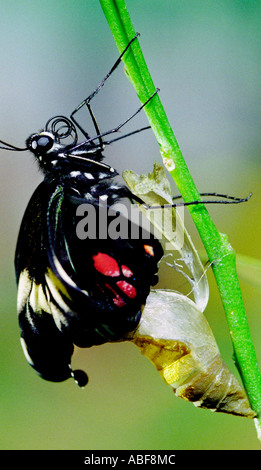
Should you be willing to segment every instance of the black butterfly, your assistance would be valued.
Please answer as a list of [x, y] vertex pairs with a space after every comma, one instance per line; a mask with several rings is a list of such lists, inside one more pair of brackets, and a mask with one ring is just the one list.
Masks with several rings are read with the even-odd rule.
[[[28, 150], [32, 152], [44, 174], [44, 179], [32, 196], [23, 218], [18, 239], [15, 258], [15, 267], [18, 286], [18, 312], [22, 346], [29, 364], [46, 380], [62, 381], [72, 376], [81, 387], [89, 380], [84, 372], [70, 369], [74, 346], [89, 347], [111, 341], [117, 341], [136, 328], [140, 320], [142, 307], [145, 303], [151, 287], [157, 283], [158, 264], [163, 254], [161, 244], [151, 233], [147, 233], [147, 240], [144, 236], [134, 238], [110, 237], [79, 237], [77, 233], [78, 222], [77, 211], [84, 203], [95, 209], [95, 214], [102, 212], [109, 226], [112, 215], [108, 216], [109, 209], [117, 202], [128, 199], [144, 203], [138, 197], [132, 194], [126, 186], [118, 184], [115, 178], [118, 174], [116, 170], [103, 162], [102, 152], [105, 145], [141, 131], [146, 127], [105, 143], [103, 137], [118, 131], [143, 108], [158, 90], [128, 119], [110, 131], [101, 134], [89, 103], [119, 64], [122, 57], [135, 39], [137, 34], [130, 42], [98, 87], [71, 114], [69, 119], [64, 116], [56, 116], [47, 122], [43, 131], [33, 134], [27, 139], [25, 148], [19, 148], [2, 141], [3, 149], [18, 151]], [[92, 139], [75, 118], [75, 113], [86, 105], [97, 133]], [[96, 216], [93, 223], [95, 227], [94, 233], [99, 233], [101, 218]], [[84, 141], [78, 142], [77, 128], [84, 135]], [[133, 220], [128, 221], [128, 234], [132, 233]], [[233, 203], [246, 200], [231, 197]], [[227, 201], [205, 201], [205, 203], [219, 202], [228, 203]], [[198, 204], [202, 201], [195, 201], [184, 204]], [[214, 192], [203, 195], [216, 195]]]
[[[28, 362], [45, 380], [62, 381], [72, 376], [81, 387], [89, 380], [83, 371], [72, 371], [70, 364], [74, 346], [87, 347], [121, 339], [138, 325], [142, 306], [146, 301], [151, 286], [157, 282], [157, 265], [163, 253], [160, 242], [148, 233], [148, 239], [98, 238], [79, 239], [77, 235], [77, 224], [79, 220], [76, 213], [80, 205], [88, 203], [98, 212], [102, 207], [106, 211], [116, 202], [134, 197], [127, 187], [117, 183], [115, 169], [103, 162], [104, 136], [115, 132], [129, 120], [109, 132], [101, 134], [89, 103], [116, 67], [130, 45], [131, 41], [97, 89], [73, 111], [70, 117], [58, 116], [49, 120], [43, 131], [33, 134], [27, 139], [25, 148], [21, 149], [1, 141], [8, 150], [31, 150], [44, 174], [44, 179], [32, 196], [23, 218], [18, 239], [15, 258], [15, 267], [18, 286], [18, 312], [22, 346]], [[92, 139], [76, 120], [74, 115], [84, 104], [88, 108], [97, 133]], [[83, 142], [78, 142], [77, 127], [85, 137]], [[100, 221], [97, 216], [94, 221], [98, 233]]]

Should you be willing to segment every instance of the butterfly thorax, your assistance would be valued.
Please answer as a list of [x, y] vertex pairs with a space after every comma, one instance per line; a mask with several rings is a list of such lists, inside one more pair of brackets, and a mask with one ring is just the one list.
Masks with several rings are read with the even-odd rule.
[[43, 172], [45, 176], [45, 180], [48, 184], [53, 183], [64, 188], [64, 193], [70, 196], [83, 198], [94, 205], [99, 204], [99, 200], [107, 200], [108, 206], [121, 198], [129, 195], [127, 188], [111, 180], [118, 175], [117, 171], [112, 167], [102, 162], [104, 157], [100, 149], [89, 143], [64, 145], [57, 141], [52, 133], [48, 132], [42, 132], [37, 134], [33, 134], [26, 140], [27, 148], [34, 154], [40, 168]]

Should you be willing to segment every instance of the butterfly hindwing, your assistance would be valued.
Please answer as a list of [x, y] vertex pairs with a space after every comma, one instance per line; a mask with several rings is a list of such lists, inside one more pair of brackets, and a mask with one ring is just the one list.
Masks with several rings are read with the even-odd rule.
[[[109, 341], [116, 341], [120, 339], [128, 332], [133, 330], [139, 322], [141, 305], [145, 303], [150, 287], [155, 281], [155, 275], [157, 271], [157, 264], [162, 254], [161, 246], [156, 239], [146, 240], [130, 240], [104, 238], [79, 239], [77, 232], [77, 224], [79, 220], [76, 215], [78, 206], [87, 202], [83, 197], [73, 198], [66, 191], [61, 188], [59, 193], [63, 193], [63, 199], [54, 195], [49, 202], [48, 215], [48, 236], [47, 251], [53, 279], [62, 300], [66, 302], [68, 308], [63, 311], [74, 344], [85, 347]], [[92, 222], [98, 225], [100, 207], [94, 204], [96, 211], [96, 219]], [[147, 252], [148, 242], [151, 247], [151, 253]]]

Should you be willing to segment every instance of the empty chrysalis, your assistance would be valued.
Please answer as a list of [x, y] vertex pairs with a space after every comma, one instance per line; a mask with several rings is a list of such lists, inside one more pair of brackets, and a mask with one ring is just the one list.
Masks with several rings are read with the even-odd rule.
[[183, 295], [173, 292], [161, 290], [151, 291], [144, 308], [140, 324], [131, 339], [146, 357], [154, 364], [164, 381], [173, 388], [174, 393], [185, 400], [193, 402], [195, 406], [212, 410], [252, 418], [256, 416], [251, 408], [245, 392], [235, 377], [228, 369], [222, 359], [214, 337], [209, 325], [203, 313], [196, 307], [195, 303]]
[[[165, 249], [165, 254], [159, 264], [166, 265], [173, 263], [169, 278], [165, 279], [165, 288], [151, 290], [142, 312], [141, 320], [136, 330], [128, 337], [155, 366], [166, 383], [172, 387], [176, 396], [192, 402], [195, 406], [246, 417], [255, 418], [255, 413], [251, 408], [245, 391], [222, 360], [216, 341], [209, 325], [203, 313], [208, 301], [209, 290], [205, 271], [190, 237], [185, 229], [182, 218], [175, 208], [152, 210], [146, 210], [141, 204], [139, 208], [146, 216], [158, 231], [157, 235]], [[151, 206], [172, 203], [171, 189], [163, 168], [155, 163], [154, 171], [147, 176], [125, 171], [123, 177], [133, 193]], [[181, 285], [172, 286], [171, 281], [175, 271], [179, 272], [190, 285], [194, 300], [179, 292]]]
[[[178, 291], [182, 290], [185, 294], [192, 292], [194, 301], [200, 310], [204, 311], [207, 305], [209, 296], [209, 288], [205, 269], [202, 264], [196, 249], [184, 225], [184, 207], [167, 207], [163, 209], [157, 209], [153, 210], [153, 206], [158, 206], [164, 204], [172, 204], [172, 193], [170, 184], [166, 177], [164, 168], [159, 164], [155, 162], [153, 171], [147, 175], [139, 175], [132, 171], [126, 170], [123, 173], [123, 177], [131, 191], [143, 201], [151, 207], [148, 211], [141, 203], [138, 208], [144, 216], [150, 221], [151, 225], [150, 230], [154, 229], [155, 236], [159, 239], [164, 250], [164, 255], [160, 263], [162, 270], [159, 275], [160, 287], [164, 286]], [[166, 275], [166, 267], [173, 268], [168, 270]]]

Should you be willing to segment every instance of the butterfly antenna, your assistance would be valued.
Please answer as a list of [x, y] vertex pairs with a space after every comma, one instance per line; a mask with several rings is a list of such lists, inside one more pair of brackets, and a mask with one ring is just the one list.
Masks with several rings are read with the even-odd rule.
[[27, 148], [28, 147], [24, 148], [17, 147], [11, 144], [7, 143], [4, 141], [0, 140], [0, 143], [5, 145], [3, 147], [1, 144], [0, 148], [5, 150], [18, 151], [24, 151], [29, 149]]

